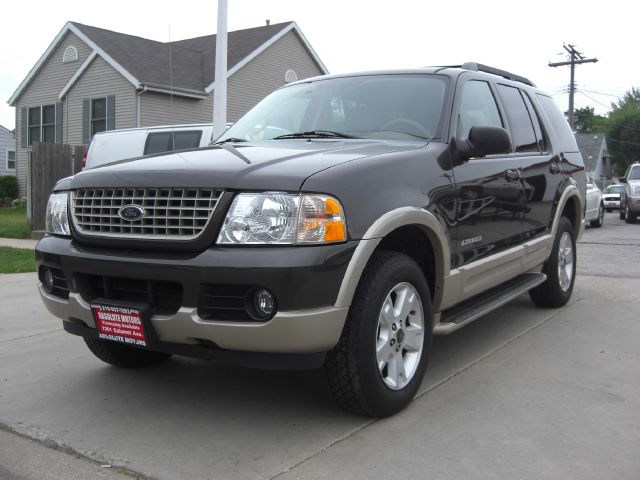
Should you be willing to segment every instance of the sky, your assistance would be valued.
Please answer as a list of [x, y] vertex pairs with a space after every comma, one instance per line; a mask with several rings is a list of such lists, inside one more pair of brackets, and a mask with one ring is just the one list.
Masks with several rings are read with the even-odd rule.
[[[640, 41], [637, 37], [639, 5], [629, 1], [611, 0], [607, 2], [542, 0], [532, 3], [490, 0], [460, 0], [453, 2], [410, 0], [387, 2], [376, 0], [228, 0], [228, 31], [264, 25], [268, 18], [272, 24], [294, 20], [330, 73], [457, 64], [472, 61], [507, 70], [529, 78], [540, 88], [553, 95], [564, 112], [568, 107], [569, 67], [550, 68], [547, 63], [565, 61], [567, 57], [562, 44], [572, 44], [587, 58], [598, 58], [598, 62], [576, 67], [576, 107], [591, 106], [600, 114], [605, 114], [616, 100], [633, 86], [640, 87], [640, 63], [636, 58]], [[217, 1], [182, 0], [171, 9], [158, 3], [114, 0], [104, 3], [70, 0], [48, 1], [3, 2], [3, 18], [7, 19], [0, 30], [0, 124], [12, 130], [15, 125], [15, 110], [6, 103], [68, 20], [159, 41], [178, 40], [216, 33]]]

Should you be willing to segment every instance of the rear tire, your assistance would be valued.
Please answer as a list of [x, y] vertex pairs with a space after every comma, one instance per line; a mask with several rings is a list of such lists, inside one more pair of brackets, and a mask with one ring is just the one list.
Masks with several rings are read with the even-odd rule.
[[137, 368], [149, 366], [163, 362], [169, 358], [171, 354], [141, 349], [118, 343], [99, 339], [84, 338], [85, 343], [91, 352], [98, 358], [104, 362], [111, 365], [122, 368]]
[[538, 306], [549, 308], [558, 308], [564, 306], [570, 299], [575, 281], [576, 271], [576, 254], [575, 231], [570, 221], [565, 217], [561, 216], [550, 256], [542, 270], [547, 276], [546, 281], [528, 292], [532, 300]]
[[593, 228], [600, 228], [603, 226], [604, 220], [604, 208], [602, 204], [601, 203], [599, 209], [598, 213], [598, 217], [594, 220], [590, 221], [590, 226]]
[[374, 254], [364, 271], [353, 300], [340, 340], [334, 349], [326, 355], [325, 370], [332, 395], [339, 406], [350, 412], [376, 417], [389, 416], [405, 408], [415, 396], [421, 383], [427, 364], [431, 345], [432, 329], [430, 292], [422, 271], [410, 257], [402, 253], [382, 251]]

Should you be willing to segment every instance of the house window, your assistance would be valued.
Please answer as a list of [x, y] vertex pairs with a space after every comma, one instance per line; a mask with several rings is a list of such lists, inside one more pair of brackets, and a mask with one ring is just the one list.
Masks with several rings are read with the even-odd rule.
[[51, 105], [47, 106], [42, 106], [42, 141], [49, 143], [55, 143], [55, 105]]
[[116, 106], [115, 95], [107, 95], [107, 96], [88, 98], [83, 98], [82, 123], [82, 137], [84, 145], [88, 145], [95, 134], [101, 132], [115, 130], [116, 126], [115, 110]]
[[16, 163], [15, 150], [7, 150], [6, 157], [6, 169], [9, 170], [15, 170], [16, 166]]
[[56, 127], [55, 123], [56, 117], [56, 109], [55, 105], [47, 105], [43, 106], [33, 107], [28, 109], [28, 145], [30, 145], [34, 142], [46, 142], [55, 143], [55, 132]]
[[107, 130], [107, 116], [106, 97], [101, 98], [91, 99], [91, 135], [93, 136], [95, 133], [102, 132]]

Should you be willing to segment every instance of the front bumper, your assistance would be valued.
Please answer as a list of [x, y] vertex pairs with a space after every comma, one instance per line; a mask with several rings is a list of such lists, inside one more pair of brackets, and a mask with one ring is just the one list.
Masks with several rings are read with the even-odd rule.
[[603, 197], [603, 203], [605, 208], [608, 209], [616, 209], [620, 208], [620, 199], [618, 198], [609, 198]]
[[[244, 248], [212, 248], [197, 254], [174, 252], [147, 252], [83, 247], [70, 239], [46, 236], [36, 246], [38, 272], [45, 267], [59, 269], [67, 279], [69, 291], [68, 297], [50, 293], [39, 283], [41, 298], [50, 312], [64, 321], [66, 330], [85, 336], [94, 335], [96, 327], [86, 289], [82, 284], [88, 274], [140, 279], [151, 282], [173, 282], [181, 285], [183, 293], [179, 307], [169, 314], [156, 313], [151, 316], [151, 322], [161, 345], [189, 345], [236, 351], [293, 354], [327, 352], [338, 342], [349, 308], [334, 308], [334, 304], [348, 264], [358, 242], [316, 247]], [[221, 320], [200, 315], [199, 304], [203, 285], [222, 283], [230, 285], [247, 284], [267, 288], [274, 294], [279, 310], [272, 319], [266, 322]]]

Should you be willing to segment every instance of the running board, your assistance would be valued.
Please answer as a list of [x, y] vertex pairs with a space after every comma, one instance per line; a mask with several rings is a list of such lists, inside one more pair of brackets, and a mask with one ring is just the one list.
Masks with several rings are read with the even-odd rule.
[[443, 312], [440, 322], [435, 327], [433, 333], [437, 335], [446, 335], [453, 332], [484, 315], [502, 306], [518, 296], [543, 283], [547, 278], [545, 274], [541, 273], [525, 273], [508, 282], [502, 284], [463, 302]]

